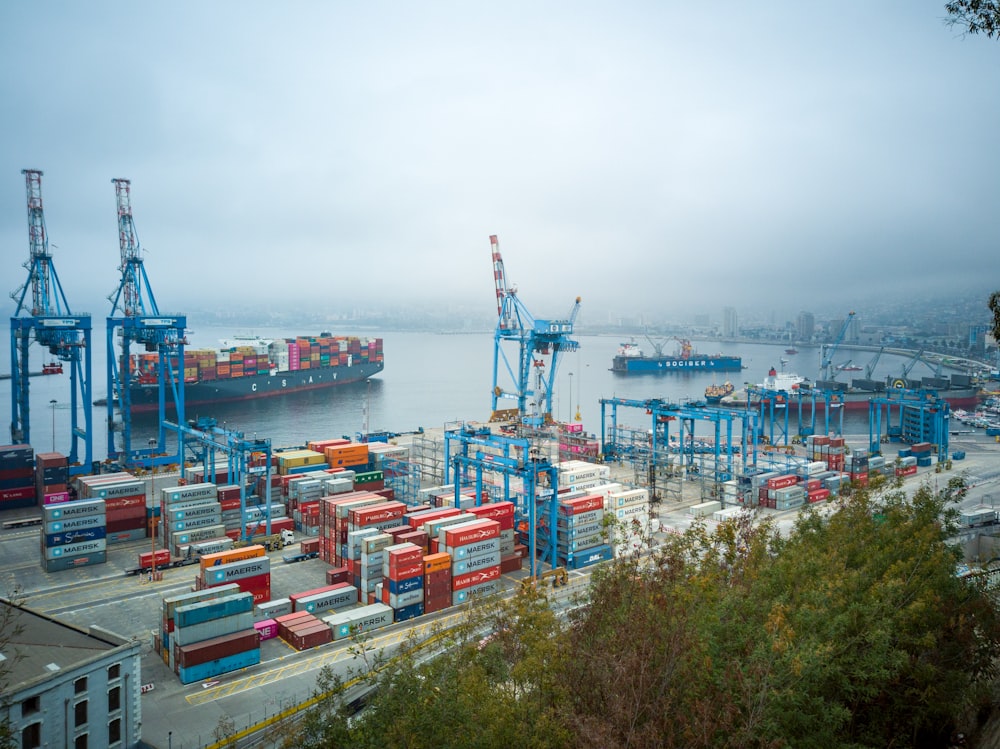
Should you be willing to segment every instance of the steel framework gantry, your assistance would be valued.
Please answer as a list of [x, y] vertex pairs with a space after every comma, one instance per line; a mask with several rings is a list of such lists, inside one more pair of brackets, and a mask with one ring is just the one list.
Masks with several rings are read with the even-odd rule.
[[823, 434], [843, 434], [844, 403], [842, 394], [834, 390], [822, 389], [796, 390], [792, 392], [772, 390], [750, 386], [748, 390], [748, 410], [758, 411], [761, 435], [766, 437], [771, 445], [790, 445], [790, 417], [793, 410], [797, 412], [798, 419], [796, 435], [802, 437], [815, 434], [818, 406], [823, 404]]
[[[215, 419], [201, 418], [196, 422], [186, 425], [169, 421], [162, 421], [164, 428], [176, 431], [182, 462], [189, 458], [204, 467], [205, 477], [216, 476], [217, 455], [221, 453], [225, 457], [227, 469], [227, 484], [240, 486], [241, 540], [250, 541], [262, 522], [265, 526], [265, 535], [271, 535], [271, 474], [272, 452], [270, 439], [246, 439], [242, 432], [218, 427]], [[248, 507], [260, 511], [263, 517], [256, 525], [253, 533], [248, 532], [249, 522], [247, 514]], [[251, 480], [263, 479], [264, 497], [248, 492]], [[151, 457], [146, 460], [145, 465], [152, 465]]]
[[[492, 434], [488, 428], [463, 428], [445, 433], [445, 484], [455, 484], [455, 507], [460, 507], [462, 488], [474, 485], [477, 506], [484, 496], [483, 475], [485, 471], [502, 475], [503, 485], [500, 499], [512, 501], [515, 506], [515, 528], [520, 523], [527, 524], [530, 576], [536, 576], [538, 563], [548, 563], [552, 569], [557, 567], [558, 469], [542, 455], [532, 440]], [[511, 478], [519, 479], [519, 486], [511, 486]]]
[[[112, 459], [123, 458], [124, 465], [168, 464], [178, 461], [178, 457], [166, 454], [166, 429], [164, 425], [169, 394], [174, 405], [178, 422], [183, 423], [185, 418], [183, 372], [186, 319], [184, 315], [161, 316], [145, 270], [141, 250], [134, 225], [130, 200], [130, 179], [112, 179], [115, 186], [121, 259], [121, 279], [117, 290], [107, 298], [112, 302], [112, 314], [107, 319], [107, 388], [108, 457]], [[155, 447], [132, 450], [131, 387], [134, 375], [131, 364], [131, 347], [133, 343], [142, 344], [147, 352], [158, 352], [157, 382], [158, 386], [158, 430]], [[115, 347], [116, 330], [121, 342], [119, 355]], [[121, 449], [116, 445], [115, 432], [121, 433]], [[116, 407], [120, 416], [120, 422], [116, 421]]]
[[[491, 421], [504, 421], [515, 419], [531, 426], [540, 426], [552, 421], [553, 388], [561, 354], [577, 351], [579, 343], [571, 338], [581, 299], [577, 297], [569, 318], [558, 320], [535, 319], [517, 296], [516, 286], [508, 285], [496, 235], [491, 235], [490, 239], [497, 300], [498, 320], [495, 332]], [[518, 349], [516, 368], [511, 363], [504, 349], [504, 343], [517, 343]], [[500, 364], [502, 360], [511, 384], [506, 390], [499, 383]], [[516, 408], [499, 409], [498, 404], [501, 399], [516, 400]]]
[[[76, 315], [72, 313], [58, 278], [49, 249], [41, 192], [42, 171], [25, 169], [29, 239], [30, 256], [24, 266], [28, 271], [28, 281], [11, 294], [16, 303], [15, 316], [11, 317], [12, 414], [10, 430], [13, 443], [30, 443], [29, 345], [32, 338], [58, 360], [69, 364], [71, 384], [70, 406], [71, 422], [71, 444], [68, 459], [71, 474], [92, 470], [91, 319], [89, 314]], [[81, 465], [78, 446], [81, 440], [84, 445], [84, 457]], [[30, 310], [25, 302], [30, 288], [31, 294]], [[83, 416], [83, 427], [78, 419], [81, 411]]]
[[[643, 446], [626, 446], [617, 442], [618, 429], [618, 408], [623, 407], [643, 409], [651, 418], [652, 425], [648, 433], [648, 458], [654, 466], [665, 455], [678, 455], [683, 467], [689, 468], [695, 465], [695, 455], [703, 455], [696, 447], [695, 422], [707, 422], [713, 424], [714, 434], [711, 450], [713, 459], [715, 481], [720, 484], [735, 477], [735, 456], [742, 451], [744, 467], [756, 465], [757, 451], [755, 436], [759, 433], [757, 412], [715, 408], [700, 404], [684, 404], [670, 403], [659, 399], [639, 400], [615, 398], [601, 398], [601, 414], [602, 454], [605, 460], [635, 459], [635, 450], [643, 450]], [[676, 443], [671, 442], [670, 425], [675, 420], [679, 427]], [[734, 435], [734, 425], [736, 420], [740, 420], [739, 435]], [[742, 447], [734, 450], [734, 436]], [[726, 426], [725, 435], [721, 432], [723, 422]]]
[[881, 454], [883, 412], [885, 416], [885, 437], [890, 441], [909, 443], [930, 442], [936, 446], [938, 460], [943, 462], [948, 459], [950, 426], [950, 404], [932, 392], [925, 390], [889, 389], [885, 395], [872, 398], [869, 404], [869, 439], [870, 451], [874, 454]]

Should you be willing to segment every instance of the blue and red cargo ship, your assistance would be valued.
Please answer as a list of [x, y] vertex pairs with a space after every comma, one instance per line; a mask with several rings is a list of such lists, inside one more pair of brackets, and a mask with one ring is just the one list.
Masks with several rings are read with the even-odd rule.
[[705, 355], [695, 352], [689, 339], [676, 339], [680, 342], [679, 351], [674, 355], [663, 354], [661, 346], [654, 344], [655, 355], [646, 355], [635, 341], [621, 343], [612, 362], [611, 371], [618, 374], [660, 374], [672, 372], [699, 371], [738, 371], [742, 369], [742, 357], [722, 354]]

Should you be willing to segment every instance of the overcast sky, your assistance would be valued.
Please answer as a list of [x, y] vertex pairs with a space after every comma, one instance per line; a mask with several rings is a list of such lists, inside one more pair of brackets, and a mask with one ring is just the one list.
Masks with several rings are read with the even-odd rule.
[[73, 310], [108, 315], [119, 262], [113, 177], [130, 178], [135, 223], [161, 312], [253, 303], [280, 308], [331, 300], [495, 307], [488, 235], [498, 233], [508, 276], [536, 317], [561, 316], [579, 294], [589, 314], [657, 315], [692, 309], [717, 315], [725, 303], [742, 312], [857, 307], [869, 296], [997, 287], [1000, 220], [1000, 42], [962, 35], [944, 24], [944, 0], [641, 2], [336, 2], [4, 3], [0, 12], [0, 276], [8, 293], [25, 281], [28, 249], [23, 168], [41, 169], [46, 222], [55, 264]]

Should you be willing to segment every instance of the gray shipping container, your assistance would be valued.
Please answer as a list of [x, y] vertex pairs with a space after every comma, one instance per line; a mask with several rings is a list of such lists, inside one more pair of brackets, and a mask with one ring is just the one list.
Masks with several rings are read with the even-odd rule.
[[82, 530], [88, 528], [99, 527], [105, 525], [105, 516], [100, 514], [71, 518], [64, 520], [58, 520], [44, 524], [44, 534], [60, 533], [77, 530]]
[[80, 517], [105, 514], [105, 502], [101, 499], [67, 502], [43, 507], [43, 522], [50, 522]]
[[359, 599], [357, 587], [347, 586], [332, 591], [328, 591], [303, 598], [299, 598], [295, 603], [295, 611], [307, 611], [317, 616], [327, 613], [331, 610], [338, 609], [357, 604]]
[[100, 538], [87, 541], [59, 546], [45, 548], [43, 557], [47, 560], [51, 560], [63, 557], [86, 555], [106, 551], [106, 542], [104, 538]]
[[274, 600], [267, 602], [263, 602], [254, 607], [254, 616], [256, 621], [261, 621], [292, 613], [292, 601], [288, 598], [283, 598]]
[[204, 570], [202, 576], [205, 583], [209, 585], [232, 582], [246, 578], [270, 573], [270, 558], [266, 556], [261, 556], [249, 559], [213, 566]]
[[394, 613], [391, 607], [382, 603], [376, 603], [366, 606], [360, 607], [354, 610], [322, 617], [322, 621], [328, 624], [331, 628], [334, 640], [344, 639], [350, 636], [355, 632], [365, 632], [391, 625], [394, 621]]
[[106, 551], [101, 551], [88, 554], [69, 556], [48, 560], [43, 560], [42, 565], [44, 570], [49, 573], [74, 569], [78, 569], [83, 567], [106, 563]]

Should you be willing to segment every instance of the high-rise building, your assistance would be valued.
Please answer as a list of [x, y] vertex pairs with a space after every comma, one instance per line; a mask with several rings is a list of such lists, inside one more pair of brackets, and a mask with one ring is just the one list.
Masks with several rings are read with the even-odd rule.
[[723, 311], [723, 318], [722, 335], [727, 338], [736, 337], [738, 334], [738, 319], [736, 310], [732, 307], [725, 307]]
[[804, 341], [812, 340], [815, 330], [815, 319], [813, 313], [805, 311], [799, 312], [797, 323], [797, 339]]

